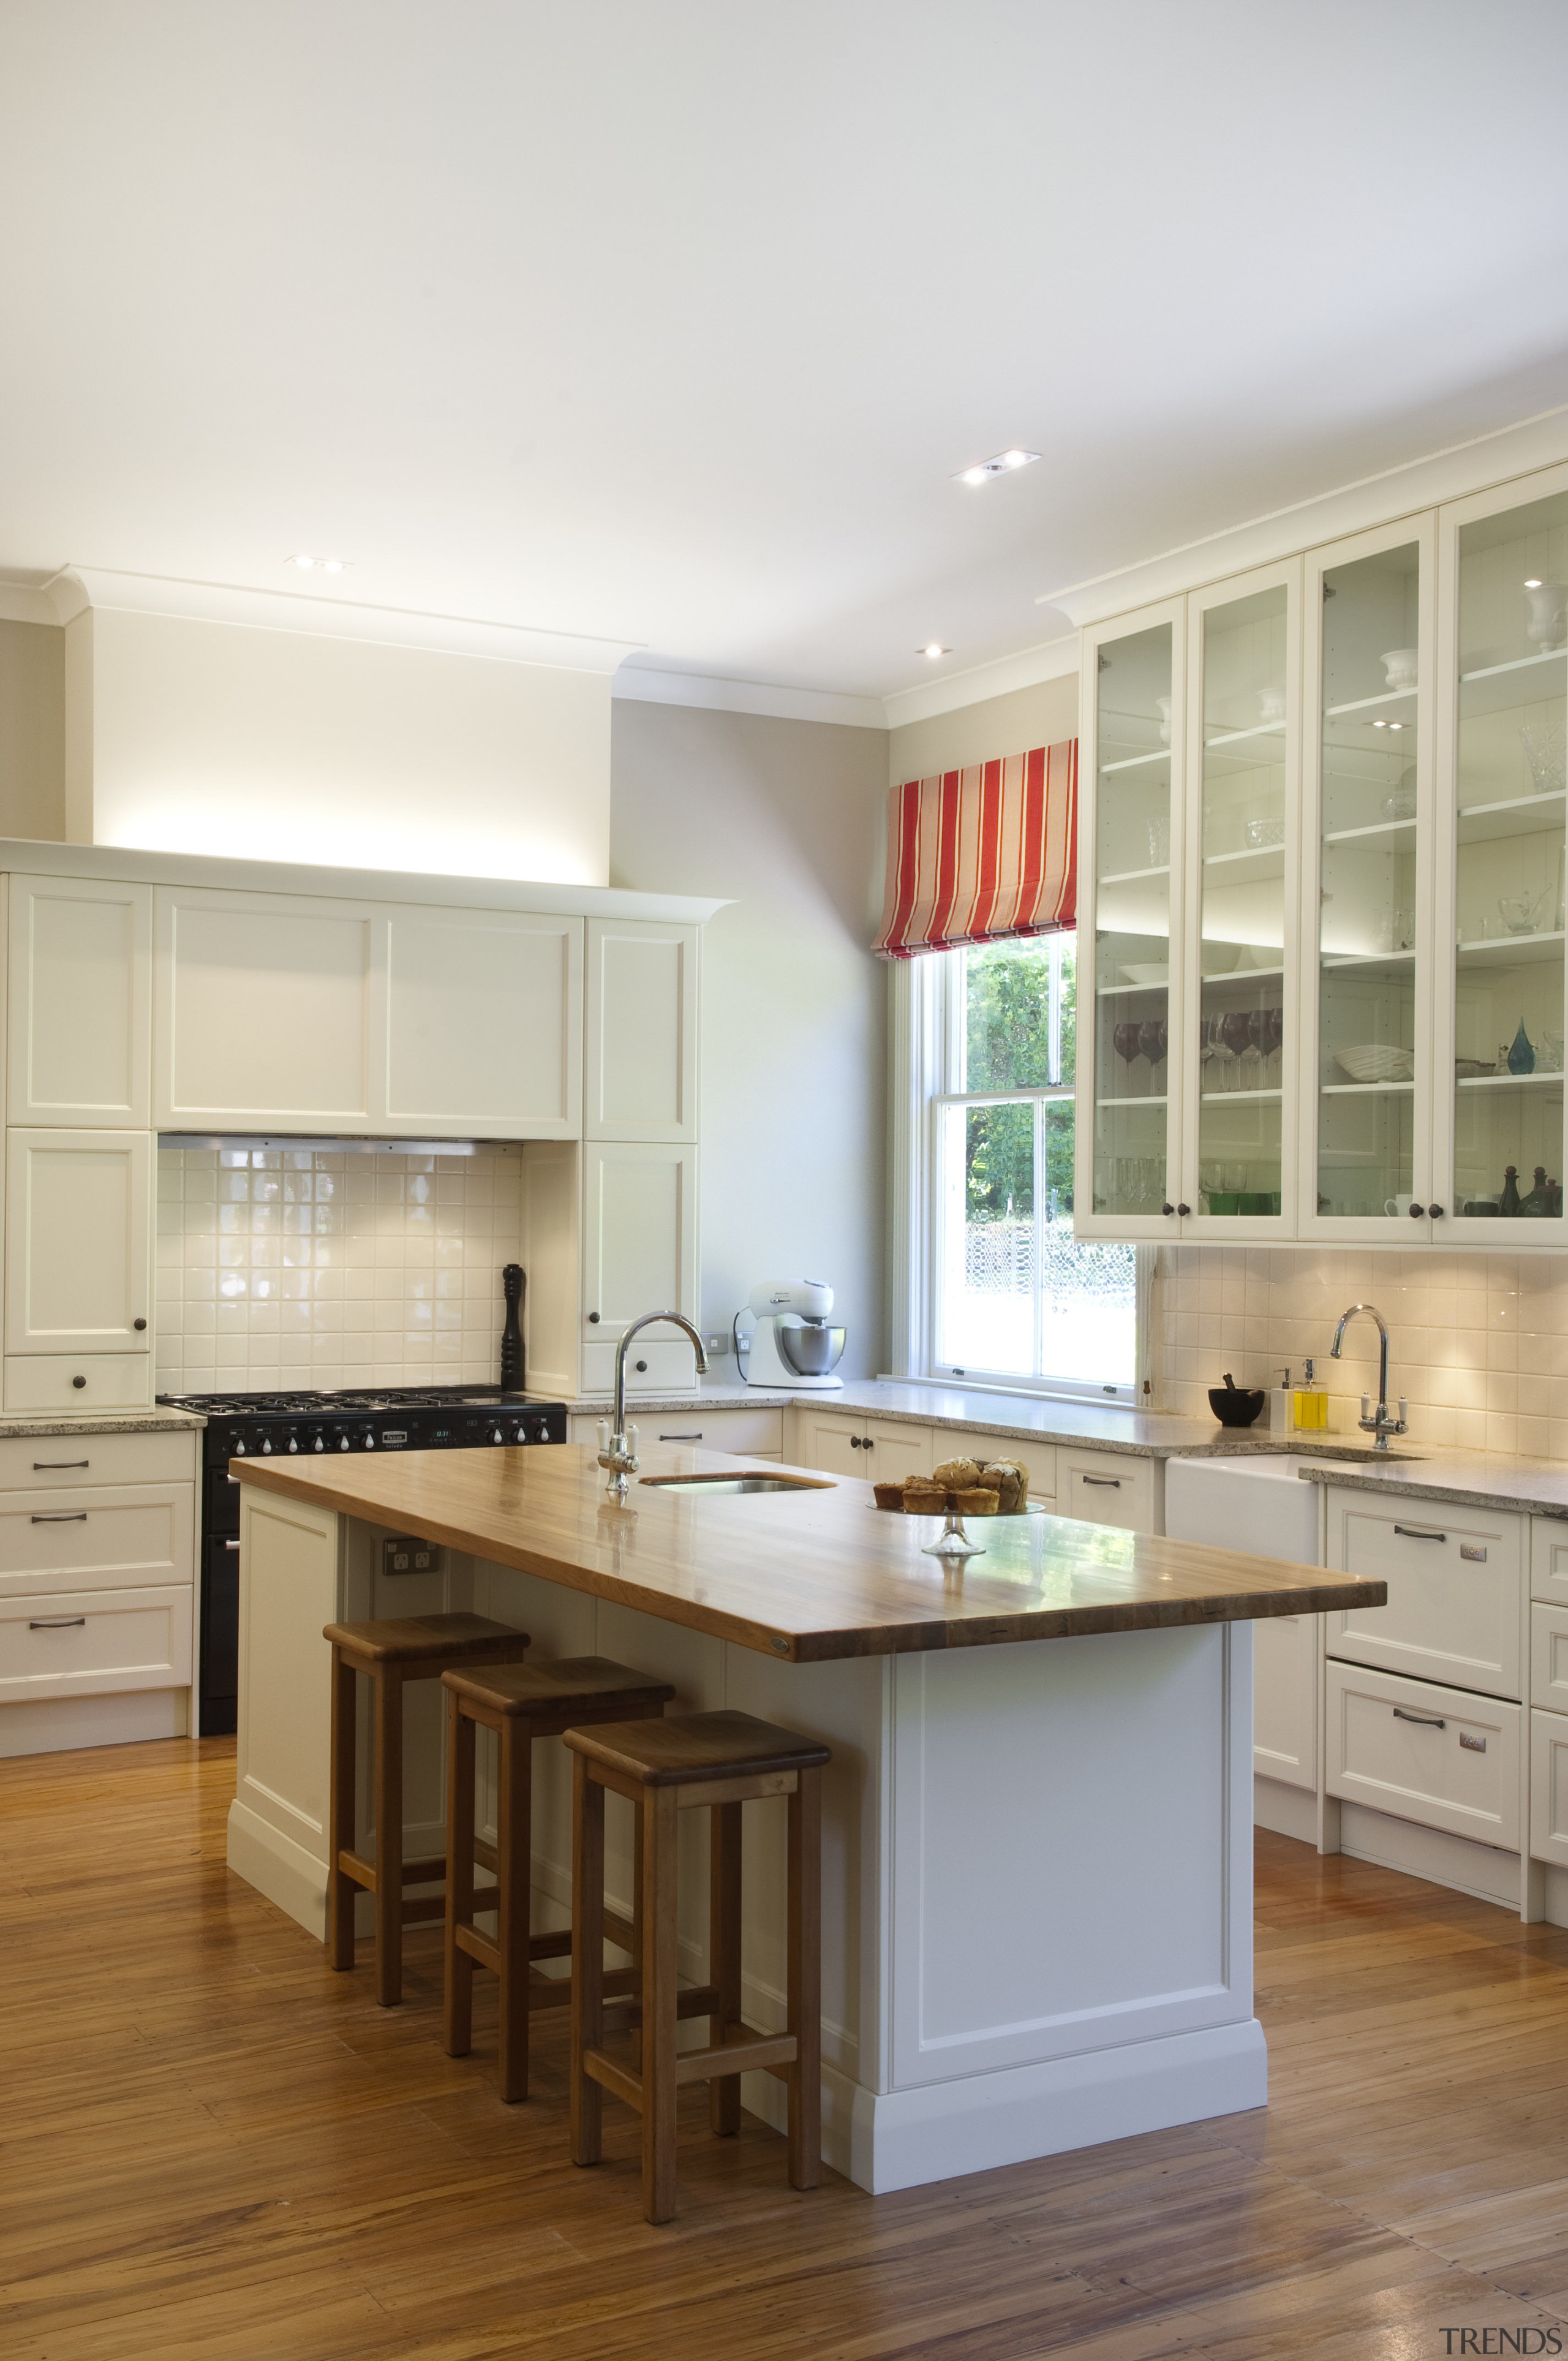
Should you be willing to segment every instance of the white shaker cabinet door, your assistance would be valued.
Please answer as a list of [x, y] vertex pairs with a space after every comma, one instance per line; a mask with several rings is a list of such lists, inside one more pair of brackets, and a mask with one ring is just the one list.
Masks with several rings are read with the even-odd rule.
[[698, 928], [658, 921], [587, 921], [587, 1041], [584, 1135], [592, 1140], [690, 1142], [696, 1138]]
[[13, 1129], [8, 1133], [6, 1168], [5, 1337], [7, 1356], [146, 1352], [149, 1348], [152, 1294], [151, 1180], [153, 1137], [147, 1132]]
[[539, 1138], [574, 1138], [580, 1133], [584, 922], [579, 917], [391, 907], [385, 914], [387, 953], [387, 1123], [393, 1134]]
[[152, 887], [145, 884], [12, 874], [8, 896], [8, 1041], [6, 1120], [15, 1126], [150, 1127]]
[[376, 1021], [382, 988], [377, 937], [380, 922], [373, 906], [310, 896], [159, 887], [155, 903], [154, 1104], [159, 1130], [275, 1128], [317, 1133], [335, 1125], [362, 1129], [380, 1118], [385, 1098], [384, 1040]]
[[[584, 1148], [583, 1296], [584, 1389], [595, 1392], [611, 1382], [614, 1346], [625, 1327], [646, 1312], [662, 1309], [678, 1310], [695, 1323], [698, 1316], [696, 1269], [696, 1150], [652, 1143], [594, 1143]], [[695, 1382], [695, 1354], [680, 1331], [649, 1329], [637, 1338], [637, 1357], [649, 1365], [641, 1370], [629, 1361], [629, 1380], [645, 1388]]]

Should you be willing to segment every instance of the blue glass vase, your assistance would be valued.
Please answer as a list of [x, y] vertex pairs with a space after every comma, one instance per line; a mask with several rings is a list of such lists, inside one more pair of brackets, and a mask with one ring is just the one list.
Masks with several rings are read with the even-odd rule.
[[1536, 1065], [1536, 1053], [1529, 1039], [1521, 1018], [1514, 1041], [1508, 1052], [1508, 1063], [1510, 1073], [1519, 1076], [1532, 1072]]

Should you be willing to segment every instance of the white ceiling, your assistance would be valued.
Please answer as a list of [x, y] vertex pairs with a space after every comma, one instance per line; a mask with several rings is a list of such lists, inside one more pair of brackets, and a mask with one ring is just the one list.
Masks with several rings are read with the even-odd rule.
[[[0, 575], [37, 581], [69, 564], [280, 590], [304, 587], [283, 563], [298, 548], [351, 558], [340, 595], [371, 604], [637, 642], [658, 667], [879, 697], [931, 676], [916, 646], [950, 642], [949, 670], [1029, 647], [1068, 628], [1040, 596], [1568, 401], [1568, 209], [1560, 161], [1568, 14], [1552, 0], [1214, 0], [947, 1], [552, 0], [5, 0], [0, 16]], [[955, 469], [1017, 442], [1044, 461], [974, 492], [950, 481]]]

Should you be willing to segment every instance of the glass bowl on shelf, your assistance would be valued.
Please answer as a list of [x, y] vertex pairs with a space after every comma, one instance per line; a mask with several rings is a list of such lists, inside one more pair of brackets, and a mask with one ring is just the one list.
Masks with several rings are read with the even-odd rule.
[[1333, 1050], [1334, 1060], [1354, 1082], [1364, 1084], [1383, 1083], [1408, 1081], [1413, 1079], [1414, 1066], [1413, 1052], [1388, 1045], [1361, 1044]]
[[1522, 724], [1519, 733], [1537, 794], [1561, 793], [1568, 784], [1568, 734], [1562, 724], [1539, 721]]
[[1270, 849], [1284, 845], [1285, 825], [1282, 818], [1259, 817], [1248, 819], [1245, 824], [1245, 837], [1248, 849]]

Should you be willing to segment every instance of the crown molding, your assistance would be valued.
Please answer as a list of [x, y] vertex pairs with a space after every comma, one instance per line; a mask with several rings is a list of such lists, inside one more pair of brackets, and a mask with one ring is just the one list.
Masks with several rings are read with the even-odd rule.
[[57, 626], [60, 620], [51, 599], [44, 588], [0, 580], [0, 620]]
[[1078, 673], [1080, 661], [1080, 642], [1077, 631], [1009, 656], [995, 659], [886, 697], [883, 701], [889, 729], [894, 729]]
[[1145, 606], [1453, 500], [1483, 491], [1568, 458], [1568, 405], [1561, 405], [1500, 429], [1451, 445], [1110, 572], [1036, 597], [1036, 605], [1057, 608], [1079, 627]]
[[464, 618], [438, 616], [286, 592], [154, 577], [86, 566], [71, 566], [53, 577], [47, 587], [52, 604], [50, 620], [66, 624], [88, 608], [225, 624], [609, 675], [641, 643], [539, 630]]
[[611, 689], [613, 698], [790, 719], [879, 729], [888, 727], [883, 698], [661, 670], [629, 664], [617, 673]]

